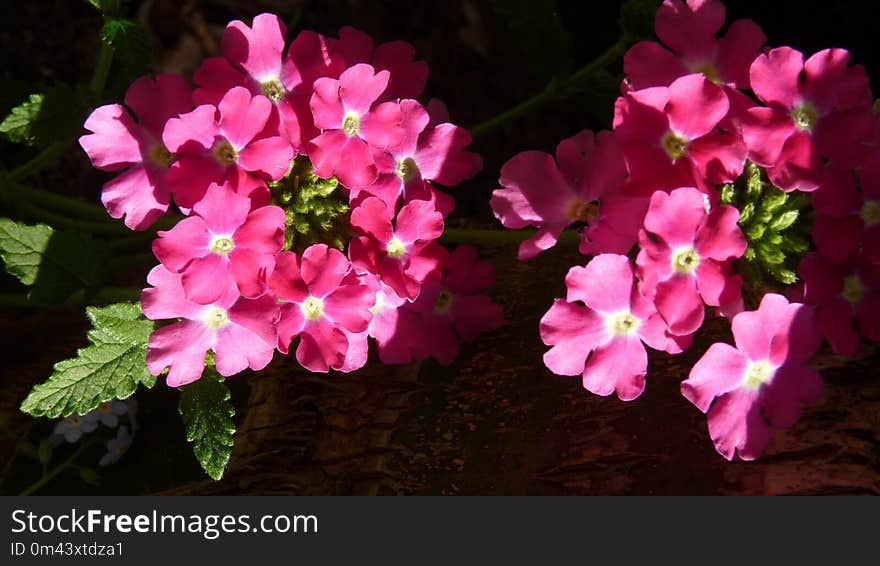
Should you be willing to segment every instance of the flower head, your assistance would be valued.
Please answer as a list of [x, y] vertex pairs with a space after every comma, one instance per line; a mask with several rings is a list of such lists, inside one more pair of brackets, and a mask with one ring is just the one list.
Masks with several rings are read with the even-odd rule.
[[119, 461], [127, 452], [131, 445], [133, 438], [127, 426], [120, 426], [116, 434], [118, 435], [106, 442], [107, 452], [99, 461], [99, 465], [104, 466], [110, 465]]

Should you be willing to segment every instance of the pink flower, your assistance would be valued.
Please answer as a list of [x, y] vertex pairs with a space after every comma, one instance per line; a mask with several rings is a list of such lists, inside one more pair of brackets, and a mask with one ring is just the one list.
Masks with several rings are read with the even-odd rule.
[[169, 166], [175, 158], [163, 144], [162, 131], [167, 120], [192, 109], [191, 93], [188, 85], [182, 77], [171, 74], [160, 74], [156, 78], [142, 77], [133, 83], [126, 92], [125, 103], [134, 113], [139, 122], [122, 106], [118, 104], [102, 106], [94, 110], [83, 126], [93, 133], [79, 137], [79, 143], [88, 155], [94, 167], [107, 171], [125, 171], [104, 185], [101, 200], [112, 218], [125, 218], [125, 225], [134, 230], [145, 230], [167, 210], [170, 200], [169, 188], [166, 178]]
[[169, 386], [178, 387], [198, 380], [203, 372], [206, 353], [209, 349], [215, 353], [215, 368], [222, 376], [230, 376], [248, 368], [259, 370], [265, 368], [272, 359], [277, 339], [276, 328], [278, 305], [274, 297], [268, 294], [255, 299], [240, 298], [235, 288], [230, 288], [216, 301], [210, 304], [199, 304], [185, 297], [180, 275], [173, 273], [160, 264], [152, 269], [147, 278], [151, 288], [144, 289], [141, 302], [145, 316], [151, 320], [182, 319], [178, 322], [157, 329], [150, 337], [147, 354], [147, 365], [152, 375], [160, 375], [165, 369], [169, 369], [166, 381]]
[[432, 119], [427, 110], [414, 100], [402, 100], [400, 105], [403, 116], [404, 136], [397, 145], [374, 151], [374, 158], [379, 174], [374, 183], [359, 190], [355, 187], [351, 192], [352, 201], [357, 200], [362, 193], [379, 197], [390, 207], [395, 207], [402, 193], [406, 202], [413, 200], [431, 200], [435, 193], [429, 182], [435, 182], [448, 187], [454, 186], [476, 174], [483, 165], [480, 156], [465, 149], [471, 142], [471, 137], [467, 130], [449, 123], [429, 124]]
[[198, 303], [213, 303], [231, 289], [246, 297], [259, 297], [266, 289], [266, 273], [273, 266], [275, 256], [284, 245], [285, 213], [280, 207], [266, 206], [250, 211], [251, 204], [248, 198], [237, 194], [227, 187], [211, 184], [204, 198], [193, 207], [194, 215], [182, 220], [171, 230], [158, 232], [158, 237], [153, 243], [153, 250], [156, 256], [169, 271], [182, 274], [182, 285], [188, 298]]
[[503, 322], [503, 309], [486, 295], [480, 293], [493, 285], [495, 281], [494, 267], [488, 263], [479, 261], [477, 249], [469, 246], [459, 246], [452, 253], [445, 267], [442, 279], [433, 279], [425, 283], [419, 296], [413, 303], [400, 308], [397, 332], [385, 343], [379, 342], [380, 358], [385, 352], [385, 359], [392, 358], [402, 362], [409, 361], [411, 356], [421, 360], [432, 356], [442, 364], [449, 365], [457, 357], [459, 350], [458, 336], [469, 342], [474, 340], [481, 334], [499, 328]]
[[640, 237], [641, 249], [636, 260], [643, 294], [654, 299], [656, 307], [669, 326], [669, 333], [676, 335], [688, 335], [694, 333], [703, 323], [705, 311], [704, 304], [710, 306], [728, 305], [741, 299], [741, 276], [731, 274], [731, 260], [742, 257], [748, 244], [738, 224], [739, 212], [733, 206], [721, 205], [706, 211], [705, 195], [695, 188], [680, 188], [668, 193], [657, 190], [652, 197]]
[[816, 316], [823, 333], [835, 352], [853, 357], [859, 349], [859, 335], [875, 341], [880, 340], [880, 267], [868, 263], [864, 257], [852, 258], [843, 265], [830, 265], [818, 254], [808, 254], [801, 262], [798, 271], [804, 282], [804, 302], [816, 306]]
[[863, 247], [865, 257], [873, 263], [880, 263], [880, 150], [873, 150], [858, 169], [857, 174], [861, 191], [856, 188], [856, 179], [852, 170], [829, 167], [825, 169], [821, 186], [811, 195], [816, 214], [813, 232], [813, 238], [819, 253], [833, 263], [843, 262]]
[[643, 342], [652, 348], [678, 354], [688, 344], [688, 340], [668, 336], [665, 322], [656, 311], [653, 304], [639, 293], [630, 262], [626, 256], [612, 254], [601, 254], [592, 259], [585, 267], [572, 267], [566, 278], [567, 296], [565, 300], [557, 299], [541, 320], [540, 331], [543, 342], [552, 348], [544, 355], [544, 363], [554, 373], [560, 375], [582, 375], [584, 388], [603, 397], [616, 391], [619, 398], [626, 401], [637, 398], [644, 391], [647, 368], [647, 355]]
[[728, 460], [732, 460], [737, 450], [742, 460], [756, 459], [768, 444], [770, 437], [770, 428], [767, 421], [775, 427], [788, 428], [797, 421], [801, 413], [801, 404], [813, 404], [821, 398], [822, 384], [820, 375], [805, 364], [821, 344], [821, 335], [811, 309], [803, 304], [791, 303], [781, 295], [766, 294], [757, 311], [742, 312], [734, 317], [732, 325], [736, 348], [724, 343], [714, 343], [693, 367], [688, 379], [681, 383], [682, 394], [705, 414], [708, 410], [708, 428], [717, 451]]
[[[417, 321], [414, 314], [402, 311], [401, 307], [408, 302], [405, 298], [400, 297], [392, 288], [384, 284], [371, 274], [365, 273], [362, 277], [364, 282], [376, 292], [375, 303], [370, 309], [373, 315], [366, 334], [376, 340], [380, 360], [385, 364], [404, 364], [412, 360], [409, 345], [410, 339], [422, 332], [417, 327]], [[402, 320], [409, 316], [409, 325]]]
[[720, 0], [665, 0], [657, 11], [655, 23], [657, 35], [671, 51], [652, 41], [642, 41], [633, 46], [624, 57], [624, 71], [633, 90], [657, 86], [667, 86], [679, 77], [694, 73], [701, 73], [714, 83], [737, 89], [749, 89], [749, 67], [766, 39], [759, 26], [750, 20], [737, 20], [730, 24], [723, 38], [715, 39], [725, 20], [725, 8]]
[[443, 233], [443, 218], [428, 201], [413, 201], [403, 206], [393, 224], [393, 210], [376, 197], [369, 197], [352, 211], [351, 223], [355, 230], [363, 235], [352, 240], [349, 247], [349, 255], [353, 264], [359, 268], [375, 275], [402, 297], [412, 300], [418, 296], [421, 285], [431, 273], [437, 269], [445, 257], [445, 249], [433, 242]]
[[742, 173], [745, 157], [745, 146], [739, 134], [734, 131], [724, 132], [718, 129], [719, 123], [727, 116], [730, 103], [724, 91], [700, 74], [693, 74], [676, 79], [667, 87], [654, 87], [632, 92], [617, 100], [615, 107], [614, 131], [621, 145], [633, 180], [652, 189], [671, 189], [682, 186], [706, 187], [706, 181], [713, 184], [731, 182]]
[[422, 61], [414, 61], [415, 50], [411, 44], [403, 41], [396, 41], [384, 43], [373, 49], [373, 40], [365, 32], [347, 26], [339, 29], [339, 38], [336, 49], [346, 62], [346, 66], [352, 66], [359, 63], [367, 63], [379, 71], [386, 70], [390, 72], [390, 79], [381, 100], [408, 99], [417, 99], [423, 92], [428, 74], [428, 65]]
[[163, 132], [164, 144], [179, 157], [169, 170], [168, 180], [176, 202], [185, 212], [200, 200], [211, 183], [228, 183], [240, 194], [250, 196], [256, 205], [268, 203], [268, 190], [264, 180], [278, 180], [288, 172], [294, 154], [290, 143], [282, 137], [261, 135], [272, 110], [272, 103], [262, 95], [252, 96], [244, 87], [234, 87], [227, 92], [216, 108], [211, 105], [201, 105], [191, 112], [169, 120]]
[[750, 77], [753, 92], [768, 106], [748, 109], [743, 121], [743, 131], [750, 160], [768, 168], [768, 174], [775, 185], [787, 191], [795, 190], [810, 191], [817, 189], [822, 177], [823, 156], [842, 168], [855, 166], [865, 154], [864, 142], [869, 138], [873, 124], [871, 111], [872, 97], [865, 71], [860, 65], [849, 66], [849, 53], [842, 49], [827, 49], [817, 53], [804, 62], [802, 53], [788, 47], [780, 47], [761, 55], [751, 64]]
[[325, 77], [315, 81], [313, 94], [310, 102], [316, 126], [322, 130], [321, 134], [312, 140], [314, 146], [309, 155], [314, 165], [314, 172], [318, 175], [327, 178], [335, 175], [345, 187], [363, 187], [376, 181], [378, 173], [373, 156], [373, 149], [384, 149], [398, 144], [404, 136], [402, 125], [403, 115], [400, 104], [396, 102], [375, 103], [387, 86], [389, 78], [388, 70], [376, 73], [370, 65], [358, 64], [342, 73], [339, 80]]
[[269, 279], [270, 289], [285, 302], [281, 308], [281, 317], [278, 326], [278, 349], [286, 354], [293, 338], [300, 337], [295, 357], [303, 367], [314, 372], [326, 372], [330, 369], [343, 370], [349, 348], [349, 333], [361, 333], [366, 330], [372, 316], [369, 308], [375, 303], [375, 292], [362, 282], [342, 253], [323, 244], [317, 244], [306, 249], [300, 257], [288, 251], [278, 255], [275, 268]]
[[536, 235], [520, 244], [519, 255], [520, 260], [529, 259], [554, 245], [562, 231], [573, 223], [583, 222], [588, 224], [582, 235], [581, 252], [589, 254], [604, 252], [626, 253], [635, 243], [647, 199], [635, 194], [625, 188], [626, 166], [613, 132], [604, 131], [595, 136], [591, 131], [583, 131], [576, 136], [562, 141], [557, 148], [555, 162], [552, 155], [537, 151], [521, 152], [502, 166], [500, 182], [503, 188], [494, 191], [491, 200], [494, 214], [507, 228], [518, 229], [533, 225], [539, 229]]

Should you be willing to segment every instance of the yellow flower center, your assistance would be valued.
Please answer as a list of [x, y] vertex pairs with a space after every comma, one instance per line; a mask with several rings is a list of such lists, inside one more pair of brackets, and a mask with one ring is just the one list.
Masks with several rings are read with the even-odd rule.
[[639, 328], [641, 321], [635, 317], [628, 311], [623, 311], [606, 316], [606, 322], [607, 331], [613, 336], [628, 336], [634, 334]]
[[212, 237], [209, 247], [211, 252], [218, 255], [225, 256], [229, 254], [235, 247], [234, 241], [230, 235], [216, 235]]
[[223, 140], [216, 144], [213, 150], [213, 154], [216, 160], [224, 165], [229, 165], [235, 163], [237, 160], [238, 154], [234, 147], [227, 141]]
[[573, 199], [568, 206], [567, 217], [573, 222], [580, 222], [589, 223], [596, 219], [599, 215], [599, 203], [596, 201], [587, 202], [579, 199]]
[[750, 391], [755, 391], [771, 380], [775, 373], [775, 368], [767, 361], [759, 361], [757, 362], [751, 362], [747, 368], [742, 383], [742, 387]]
[[320, 298], [309, 296], [300, 306], [303, 316], [310, 321], [314, 321], [322, 318], [324, 303]]
[[686, 155], [688, 150], [688, 142], [685, 138], [670, 130], [670, 131], [666, 133], [662, 140], [662, 147], [673, 161]]
[[388, 256], [395, 259], [400, 259], [405, 255], [406, 251], [406, 245], [399, 239], [395, 235], [386, 245], [386, 251]]
[[449, 311], [452, 305], [453, 299], [452, 295], [447, 289], [443, 289], [438, 296], [437, 300], [434, 307], [434, 312], [437, 314], [444, 314]]
[[706, 61], [695, 64], [691, 68], [692, 73], [700, 73], [704, 75], [706, 79], [716, 84], [720, 84], [721, 82], [719, 74], [712, 63]]
[[396, 162], [395, 174], [403, 181], [407, 182], [416, 176], [418, 172], [418, 168], [413, 158], [409, 157]]
[[228, 324], [229, 320], [227, 311], [221, 308], [211, 306], [204, 315], [203, 321], [205, 325], [212, 329], [217, 330]]
[[344, 118], [342, 125], [342, 129], [346, 136], [351, 137], [355, 136], [359, 133], [360, 125], [360, 121], [358, 116], [353, 114], [347, 114]]
[[857, 275], [851, 275], [844, 279], [842, 294], [841, 294], [845, 300], [854, 305], [860, 302], [864, 295], [864, 288], [861, 281]]
[[874, 201], [866, 201], [860, 211], [860, 215], [867, 227], [880, 223], [880, 202]]
[[701, 258], [692, 247], [684, 247], [676, 250], [672, 253], [671, 260], [671, 268], [677, 273], [688, 275], [692, 275], [701, 262]]
[[161, 143], [158, 143], [149, 150], [149, 159], [154, 163], [165, 168], [169, 167], [176, 157]]
[[811, 104], [807, 102], [803, 102], [792, 110], [791, 117], [796, 127], [797, 128], [802, 131], [811, 132], [815, 126], [819, 116], [818, 110]]
[[286, 94], [286, 90], [278, 79], [271, 79], [261, 83], [261, 91], [263, 95], [274, 103], [276, 103]]

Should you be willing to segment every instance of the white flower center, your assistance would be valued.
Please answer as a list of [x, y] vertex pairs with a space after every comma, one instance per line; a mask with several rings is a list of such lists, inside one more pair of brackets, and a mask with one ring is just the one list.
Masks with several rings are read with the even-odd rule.
[[386, 245], [386, 251], [388, 256], [395, 259], [400, 259], [405, 255], [406, 251], [406, 245], [398, 238], [395, 235]]
[[701, 258], [692, 247], [684, 247], [676, 249], [672, 254], [671, 259], [671, 268], [677, 273], [688, 275], [692, 275], [701, 262]]
[[359, 133], [360, 125], [360, 120], [358, 115], [349, 113], [345, 115], [342, 125], [342, 129], [346, 136], [351, 137], [355, 136]]
[[641, 323], [639, 319], [633, 316], [630, 311], [622, 311], [605, 316], [605, 321], [607, 330], [611, 335], [616, 337], [621, 336], [628, 336], [636, 333]]
[[776, 368], [767, 361], [751, 362], [745, 372], [742, 383], [742, 387], [750, 391], [756, 391], [771, 380], [775, 374]]
[[212, 237], [209, 248], [212, 253], [223, 256], [228, 255], [233, 250], [235, 246], [233, 238], [229, 235], [216, 235]]
[[203, 318], [203, 321], [205, 325], [212, 329], [217, 330], [227, 325], [229, 322], [228, 314], [226, 310], [212, 305], [206, 312]]
[[301, 312], [306, 319], [310, 321], [314, 321], [323, 317], [324, 311], [324, 304], [322, 299], [311, 296], [310, 295], [300, 306]]
[[802, 102], [801, 104], [793, 108], [790, 115], [797, 129], [811, 133], [817, 122], [819, 117], [818, 110], [811, 104], [807, 102]]

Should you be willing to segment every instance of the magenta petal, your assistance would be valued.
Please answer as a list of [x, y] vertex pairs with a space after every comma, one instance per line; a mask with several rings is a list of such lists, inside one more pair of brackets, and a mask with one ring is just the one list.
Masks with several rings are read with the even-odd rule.
[[139, 163], [143, 161], [140, 139], [142, 135], [139, 127], [128, 113], [121, 105], [115, 104], [98, 107], [90, 114], [83, 127], [94, 133], [81, 136], [79, 142], [84, 151], [88, 154], [93, 166], [100, 169], [112, 171], [121, 169], [128, 165]]
[[[842, 217], [860, 209], [863, 203], [863, 198], [856, 185], [854, 172], [850, 169], [841, 169], [834, 167], [827, 167], [824, 172], [822, 183], [811, 195], [811, 202], [819, 216]], [[862, 167], [862, 176], [864, 179], [864, 167]]]
[[266, 274], [273, 262], [273, 257], [269, 254], [261, 254], [245, 248], [237, 247], [229, 256], [229, 269], [237, 287], [239, 293], [246, 298], [258, 297], [266, 292]]
[[545, 344], [553, 347], [543, 355], [544, 364], [556, 375], [580, 375], [584, 371], [586, 359], [592, 350], [607, 343], [609, 338], [603, 318], [593, 310], [574, 303], [570, 303], [558, 298], [540, 321], [540, 336]]
[[530, 224], [535, 226], [568, 224], [572, 221], [568, 217], [567, 208], [576, 195], [558, 169], [552, 156], [543, 152], [527, 151], [518, 154], [504, 164], [501, 170], [500, 183], [504, 189], [495, 190], [491, 202], [496, 217], [507, 227], [517, 229]]
[[359, 137], [367, 142], [370, 146], [381, 149], [393, 148], [403, 141], [406, 131], [403, 126], [404, 115], [399, 102], [387, 102], [378, 105], [369, 112], [361, 117]]
[[739, 387], [743, 380], [750, 361], [740, 351], [726, 343], [714, 343], [696, 363], [691, 370], [688, 379], [681, 383], [681, 391], [684, 397], [696, 406], [701, 412], [706, 413], [713, 399], [735, 390]]
[[326, 296], [324, 300], [324, 311], [327, 317], [337, 325], [353, 333], [365, 332], [369, 325], [372, 315], [369, 309], [375, 304], [375, 292], [365, 285], [359, 284], [343, 284]]
[[656, 291], [655, 302], [657, 310], [667, 322], [671, 334], [682, 336], [693, 334], [703, 324], [705, 308], [697, 290], [694, 276], [676, 274], [665, 281], [658, 283]]
[[207, 304], [215, 302], [222, 296], [231, 292], [236, 292], [237, 287], [230, 268], [228, 259], [212, 253], [204, 257], [195, 258], [187, 267], [182, 274], [183, 287], [187, 297], [198, 303]]
[[742, 280], [740, 275], [731, 276], [728, 272], [729, 268], [725, 269], [724, 265], [712, 260], [703, 259], [697, 269], [695, 275], [700, 296], [706, 305], [722, 307], [741, 298], [741, 290]]
[[393, 209], [390, 209], [386, 204], [376, 197], [371, 197], [364, 200], [361, 204], [354, 208], [351, 214], [351, 223], [354, 228], [360, 232], [369, 236], [379, 242], [383, 244], [387, 243], [392, 237], [392, 219]]
[[[792, 303], [786, 306], [784, 315], [773, 317], [772, 322], [776, 327], [770, 343], [770, 360], [774, 365], [793, 364], [805, 364], [821, 346], [822, 334], [815, 317], [813, 307], [798, 303]], [[766, 300], [766, 295], [762, 305]]]
[[390, 71], [390, 76], [386, 96], [390, 98], [414, 99], [419, 97], [423, 92], [428, 75], [428, 65], [423, 61], [413, 61], [415, 50], [411, 44], [403, 41], [394, 41], [378, 45], [372, 55], [373, 65], [378, 69]]
[[680, 54], [696, 51], [701, 52], [714, 42], [714, 36], [719, 31], [725, 20], [725, 8], [722, 2], [718, 0], [705, 0], [699, 1], [667, 0], [656, 11], [655, 26], [658, 37], [667, 45]]
[[258, 81], [278, 78], [281, 70], [281, 58], [285, 43], [284, 38], [286, 27], [278, 17], [272, 14], [265, 13], [254, 16], [252, 29], [238, 19], [229, 23], [223, 35], [222, 44], [223, 53], [233, 62], [243, 68]]
[[745, 390], [735, 390], [719, 398], [710, 409], [708, 415], [709, 432], [718, 453], [727, 459], [732, 460], [738, 451], [740, 458], [744, 460], [754, 460], [763, 452], [770, 440], [770, 429], [761, 414], [760, 407], [756, 402], [755, 394]]
[[[183, 114], [176, 118], [170, 118], [166, 123], [162, 133], [162, 139], [165, 146], [171, 153], [178, 153], [182, 148], [187, 149], [193, 146], [206, 151], [212, 148], [219, 133], [219, 129], [215, 121], [216, 107], [209, 105], [202, 105], [187, 113]], [[246, 89], [240, 89], [246, 92]]]
[[688, 69], [679, 58], [656, 42], [650, 41], [640, 41], [628, 50], [624, 57], [624, 72], [628, 77], [634, 89], [638, 90], [649, 87], [666, 86], [670, 84], [677, 78], [689, 73]]
[[292, 303], [286, 303], [281, 306], [279, 312], [279, 319], [277, 327], [278, 337], [277, 349], [283, 354], [287, 354], [293, 339], [300, 335], [305, 326], [306, 322], [301, 309], [300, 304]]
[[753, 107], [746, 110], [742, 117], [743, 136], [748, 152], [748, 158], [760, 165], [767, 167], [776, 163], [786, 141], [796, 130], [791, 117], [786, 113], [775, 108]]
[[434, 240], [442, 234], [444, 227], [442, 215], [436, 211], [431, 203], [427, 201], [411, 201], [402, 208], [398, 214], [395, 224], [395, 235], [403, 242], [407, 244], [417, 242]]
[[301, 274], [303, 279], [308, 286], [310, 294], [321, 299], [328, 295], [338, 287], [350, 268], [349, 260], [337, 249], [331, 248], [324, 244], [314, 244], [303, 252], [301, 260]]
[[785, 191], [799, 190], [806, 192], [813, 191], [821, 184], [823, 173], [823, 161], [816, 148], [810, 135], [804, 132], [798, 132], [787, 139], [776, 163], [767, 169], [768, 176], [775, 185]]
[[236, 194], [225, 185], [221, 186], [214, 184], [209, 187], [204, 196], [193, 208], [193, 212], [203, 219], [208, 229], [214, 234], [232, 235], [245, 221], [250, 209], [250, 200], [246, 197]]
[[246, 86], [249, 78], [231, 65], [225, 57], [212, 57], [204, 60], [198, 69], [194, 72], [193, 81], [198, 87], [193, 93], [192, 98], [196, 105], [211, 105], [216, 106], [227, 92], [232, 88], [238, 86]]
[[225, 137], [238, 150], [245, 148], [264, 127], [272, 110], [272, 104], [268, 99], [262, 96], [252, 96], [248, 90], [242, 87], [234, 87], [223, 97], [218, 106], [221, 118], [219, 127]]
[[342, 366], [337, 369], [341, 372], [346, 373], [358, 370], [364, 366], [368, 359], [369, 351], [368, 332], [353, 333], [343, 330], [348, 342], [348, 345]]
[[746, 156], [746, 145], [741, 136], [737, 133], [714, 131], [690, 143], [688, 149], [688, 157], [696, 168], [700, 175], [712, 183], [717, 184], [732, 182], [742, 173]]
[[181, 272], [191, 260], [197, 257], [202, 257], [210, 253], [209, 248], [211, 237], [203, 218], [193, 216], [185, 218], [176, 224], [171, 230], [158, 232], [158, 238], [152, 243], [152, 251], [165, 267], [174, 272]]
[[747, 245], [746, 239], [738, 224], [739, 212], [736, 208], [728, 205], [720, 205], [711, 210], [697, 234], [695, 245], [695, 249], [701, 258], [709, 258], [720, 261], [732, 260], [741, 257], [745, 252]]
[[860, 165], [869, 151], [866, 143], [871, 136], [874, 129], [874, 116], [870, 105], [868, 106], [835, 112], [819, 120], [813, 133], [814, 140], [820, 154], [831, 161], [835, 166], [843, 168], [854, 168]]
[[835, 218], [819, 214], [816, 217], [813, 230], [813, 239], [820, 254], [833, 263], [843, 262], [857, 250], [863, 234], [864, 226], [860, 218], [853, 216]]
[[[359, 138], [352, 137], [345, 140], [339, 153], [335, 157], [334, 173], [340, 183], [347, 187], [362, 187], [370, 185], [376, 180], [378, 173], [368, 144]], [[319, 140], [323, 138], [326, 134], [314, 140], [317, 146]]]
[[710, 132], [727, 115], [729, 108], [729, 102], [723, 90], [700, 74], [691, 74], [675, 80], [669, 87], [669, 99], [667, 110], [670, 125], [675, 132], [682, 135], [689, 140], [699, 138]]
[[471, 142], [471, 135], [466, 129], [446, 123], [436, 125], [419, 143], [415, 158], [420, 172], [423, 178], [431, 180], [448, 187], [456, 186], [466, 179], [473, 177], [482, 167], [482, 160], [480, 156], [465, 149]]
[[244, 223], [234, 233], [236, 245], [264, 254], [274, 254], [280, 251], [284, 243], [285, 214], [283, 209], [275, 206], [265, 206], [255, 210], [248, 215]]
[[348, 339], [342, 331], [336, 328], [326, 319], [321, 319], [307, 324], [300, 335], [300, 343], [296, 352], [296, 358], [302, 366], [312, 372], [325, 373], [331, 368], [338, 369], [344, 365], [345, 356], [348, 346]]
[[817, 370], [804, 366], [784, 366], [778, 369], [772, 380], [763, 390], [762, 400], [765, 415], [773, 426], [781, 428], [789, 428], [801, 417], [801, 404], [811, 405], [818, 402], [822, 398], [823, 386], [822, 380]]
[[556, 154], [559, 168], [580, 199], [587, 202], [603, 199], [620, 188], [626, 176], [626, 165], [621, 148], [613, 132], [601, 131], [594, 136], [591, 131], [586, 130], [573, 137], [563, 140], [557, 147]]
[[357, 64], [344, 71], [339, 79], [339, 95], [347, 112], [353, 112], [361, 116], [366, 115], [373, 104], [386, 89], [391, 74], [387, 71], [375, 72], [373, 67], [367, 64]]
[[785, 297], [777, 294], [766, 294], [762, 300], [758, 310], [739, 313], [733, 318], [732, 329], [737, 348], [753, 361], [769, 360], [770, 355], [770, 343], [780, 320], [786, 319], [789, 302]]
[[147, 353], [147, 366], [151, 373], [157, 376], [167, 369], [166, 383], [173, 388], [191, 383], [199, 379], [204, 369], [205, 356], [211, 345], [213, 332], [200, 322], [184, 321], [157, 329], [150, 337]]
[[143, 290], [141, 300], [142, 308], [145, 316], [151, 320], [176, 319], [174, 318], [197, 319], [202, 315], [204, 307], [187, 298], [184, 293], [180, 275], [171, 272], [162, 265], [157, 265], [148, 273], [147, 283], [152, 286]]
[[500, 328], [503, 323], [504, 314], [502, 306], [493, 302], [487, 295], [456, 296], [451, 309], [454, 327], [463, 340], [470, 342], [474, 340], [481, 334]]
[[748, 90], [750, 86], [749, 72], [751, 64], [759, 54], [766, 38], [760, 27], [753, 20], [740, 19], [731, 23], [724, 37], [718, 41], [716, 61], [717, 69], [724, 81], [733, 84], [736, 88]]
[[101, 195], [101, 199], [110, 216], [117, 219], [125, 216], [125, 225], [134, 230], [145, 230], [167, 211], [170, 199], [170, 195], [164, 177], [164, 171], [152, 170], [142, 166], [137, 166], [131, 168], [104, 184]]
[[648, 211], [644, 221], [644, 228], [663, 239], [671, 248], [694, 245], [697, 230], [706, 215], [703, 193], [694, 188], [685, 187], [674, 190], [671, 194], [663, 191], [655, 191], [651, 198]]
[[750, 81], [752, 89], [759, 98], [766, 103], [779, 105], [787, 109], [793, 108], [799, 101], [800, 93], [799, 77], [804, 68], [804, 59], [801, 53], [789, 47], [779, 47], [758, 56], [752, 64], [750, 70]]
[[602, 396], [607, 396], [616, 391], [618, 397], [623, 401], [631, 401], [640, 396], [645, 387], [645, 377], [647, 370], [647, 353], [641, 341], [635, 336], [615, 338], [606, 344], [597, 348], [590, 357], [583, 373], [583, 385], [587, 390]]
[[854, 356], [858, 351], [860, 344], [859, 334], [853, 326], [854, 319], [852, 306], [840, 297], [824, 305], [817, 307], [816, 312], [817, 320], [825, 337], [831, 346], [834, 352], [847, 356]]
[[546, 225], [537, 231], [535, 235], [521, 242], [518, 251], [518, 259], [521, 261], [526, 261], [535, 257], [540, 253], [555, 246], [561, 233], [569, 224], [562, 224], [560, 225]]
[[161, 137], [164, 126], [168, 119], [189, 111], [193, 108], [191, 89], [186, 80], [180, 75], [169, 73], [156, 75], [155, 79], [146, 75], [138, 79], [127, 89], [125, 97], [125, 104], [132, 109], [138, 119], [139, 124], [153, 135], [157, 139]]
[[290, 163], [294, 155], [294, 151], [288, 140], [276, 136], [253, 141], [238, 155], [238, 165], [247, 171], [265, 173], [271, 180], [278, 180], [284, 177], [290, 169]]
[[602, 313], [612, 313], [629, 308], [634, 276], [630, 260], [625, 256], [613, 254], [602, 254], [592, 259], [585, 267], [572, 267], [566, 276], [567, 296], [568, 301], [582, 301], [588, 306]]
[[339, 96], [339, 80], [324, 77], [314, 81], [314, 92], [311, 97], [309, 105], [313, 114], [315, 125], [322, 130], [341, 129], [345, 114], [345, 110]]
[[277, 341], [277, 333], [275, 325], [279, 309], [277, 302], [273, 297], [267, 295], [253, 300], [243, 299], [236, 302], [228, 311], [230, 323], [219, 331], [214, 349], [216, 356], [216, 366], [219, 373], [225, 376], [232, 375], [247, 368], [257, 371], [266, 367], [272, 359]]

